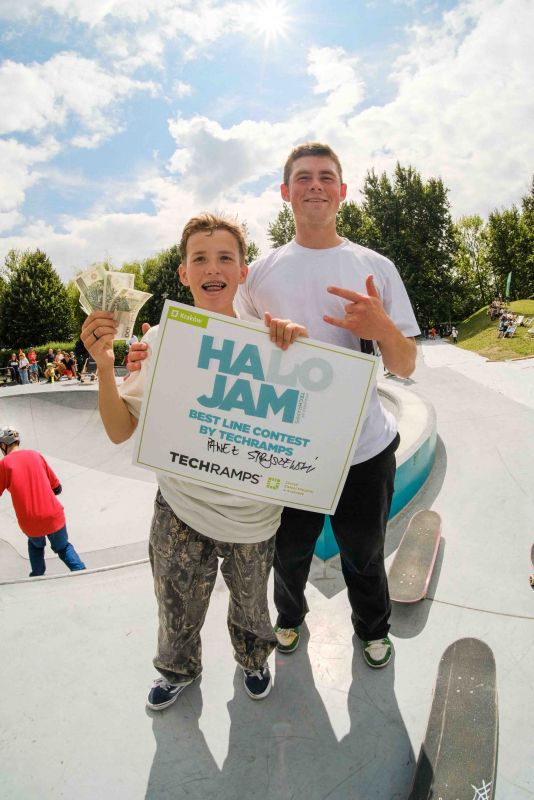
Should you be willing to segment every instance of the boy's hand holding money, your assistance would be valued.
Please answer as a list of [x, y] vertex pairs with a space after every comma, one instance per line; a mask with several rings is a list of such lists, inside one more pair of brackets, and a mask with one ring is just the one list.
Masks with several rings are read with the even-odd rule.
[[81, 338], [84, 345], [96, 363], [99, 371], [107, 368], [113, 370], [115, 361], [113, 346], [113, 340], [116, 335], [118, 324], [111, 311], [95, 310], [87, 317], [82, 326], [81, 333]]

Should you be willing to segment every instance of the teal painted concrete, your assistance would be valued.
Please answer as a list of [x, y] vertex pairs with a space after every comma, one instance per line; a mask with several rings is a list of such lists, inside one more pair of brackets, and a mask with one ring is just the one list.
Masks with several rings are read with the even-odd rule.
[[[429, 430], [429, 436], [423, 441], [420, 446], [413, 454], [397, 467], [390, 519], [398, 513], [417, 493], [423, 485], [431, 472], [435, 458], [437, 433], [435, 427]], [[325, 561], [340, 552], [332, 530], [329, 516], [326, 516], [323, 530], [316, 544], [315, 555]]]

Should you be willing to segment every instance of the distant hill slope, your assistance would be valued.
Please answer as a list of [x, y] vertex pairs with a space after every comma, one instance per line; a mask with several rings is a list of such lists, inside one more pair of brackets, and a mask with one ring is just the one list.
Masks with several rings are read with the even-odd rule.
[[[458, 326], [459, 335], [458, 346], [477, 353], [491, 360], [504, 360], [521, 357], [534, 357], [534, 336], [528, 334], [528, 327], [518, 327], [512, 339], [498, 338], [498, 330], [499, 320], [491, 322], [487, 312], [487, 306], [478, 311]], [[508, 304], [507, 309], [518, 315], [524, 315], [525, 318], [534, 317], [534, 300], [517, 300]], [[534, 327], [534, 320], [529, 326]]]

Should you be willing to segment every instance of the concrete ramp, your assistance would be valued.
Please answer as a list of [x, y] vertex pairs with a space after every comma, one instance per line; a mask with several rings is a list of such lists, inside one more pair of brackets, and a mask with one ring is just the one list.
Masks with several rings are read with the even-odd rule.
[[[132, 465], [133, 440], [118, 446], [108, 441], [99, 416], [96, 389], [71, 382], [53, 386], [27, 387], [32, 391], [0, 396], [0, 423], [11, 425], [19, 430], [23, 447], [40, 451], [55, 471], [64, 488], [60, 499], [65, 508], [70, 539], [81, 554], [95, 553], [95, 562], [87, 562], [90, 567], [133, 560], [146, 556], [146, 546], [156, 482], [153, 474]], [[0, 505], [1, 538], [20, 556], [27, 558], [26, 538], [20, 532], [10, 500], [7, 496]], [[0, 568], [1, 577], [23, 577], [28, 563], [20, 563], [14, 576], [12, 559], [7, 559]], [[61, 572], [65, 569], [52, 554], [49, 561]], [[105, 559], [103, 551], [110, 549]]]
[[[149, 565], [145, 563], [106, 571], [67, 573], [62, 563], [51, 562], [46, 574], [61, 573], [54, 581], [40, 578], [0, 586], [0, 624], [4, 657], [0, 662], [0, 679], [5, 690], [0, 718], [1, 797], [16, 800], [108, 800], [365, 800], [405, 800], [409, 794], [417, 754], [425, 735], [440, 657], [453, 641], [468, 637], [482, 640], [494, 652], [499, 703], [499, 748], [495, 800], [533, 800], [532, 729], [534, 724], [532, 591], [529, 584], [534, 513], [531, 445], [534, 435], [534, 360], [499, 365], [498, 391], [489, 385], [496, 366], [477, 362], [470, 376], [453, 367], [465, 361], [458, 347], [426, 341], [419, 348], [418, 368], [411, 381], [386, 380], [425, 400], [436, 409], [439, 435], [434, 470], [417, 495], [388, 525], [386, 559], [389, 567], [410, 516], [421, 508], [433, 508], [443, 519], [443, 536], [427, 598], [411, 607], [395, 605], [391, 620], [396, 658], [386, 670], [370, 670], [364, 663], [353, 630], [339, 556], [325, 563], [314, 560], [306, 593], [310, 609], [298, 651], [290, 656], [275, 653], [269, 658], [275, 689], [263, 703], [252, 702], [244, 693], [242, 673], [233, 660], [226, 624], [228, 593], [219, 575], [203, 630], [203, 676], [169, 709], [154, 714], [143, 707], [152, 679], [157, 617]], [[117, 559], [145, 544], [154, 490], [150, 474], [130, 467], [130, 444], [118, 449], [107, 443], [99, 424], [94, 390], [60, 385], [45, 393], [38, 387], [0, 390], [0, 421], [19, 422], [27, 446], [37, 446], [49, 457], [65, 485], [64, 497], [73, 541], [89, 543], [88, 566], [95, 566], [97, 557]], [[0, 502], [0, 568], [4, 572], [11, 553], [24, 564], [5, 538], [12, 503], [4, 496]], [[465, 799], [489, 797], [482, 774]], [[14, 524], [9, 535], [21, 547], [25, 539]], [[465, 735], [485, 735], [477, 725]]]

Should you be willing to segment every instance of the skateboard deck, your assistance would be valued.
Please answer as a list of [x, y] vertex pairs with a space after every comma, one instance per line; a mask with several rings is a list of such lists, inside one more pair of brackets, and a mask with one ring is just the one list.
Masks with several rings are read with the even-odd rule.
[[399, 545], [388, 575], [388, 580], [390, 596], [393, 601], [403, 603], [411, 603], [421, 601], [426, 595], [438, 550], [441, 536], [441, 518], [435, 511], [423, 510], [416, 513], [410, 521]]
[[484, 642], [473, 638], [464, 638], [456, 641], [448, 647], [441, 658], [426, 735], [419, 755], [409, 800], [493, 800], [497, 759], [498, 719], [495, 663], [492, 651]]

